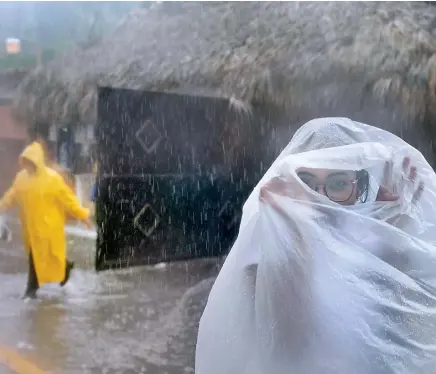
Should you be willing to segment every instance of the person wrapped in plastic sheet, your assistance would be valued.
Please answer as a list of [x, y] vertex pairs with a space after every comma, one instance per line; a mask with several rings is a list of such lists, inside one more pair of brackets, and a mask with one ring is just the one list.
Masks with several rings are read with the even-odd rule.
[[200, 323], [196, 354], [196, 374], [350, 374], [433, 374], [436, 358], [436, 175], [419, 151], [389, 132], [344, 118], [325, 118], [311, 121], [301, 127], [253, 191], [244, 206], [239, 235], [213, 287]]

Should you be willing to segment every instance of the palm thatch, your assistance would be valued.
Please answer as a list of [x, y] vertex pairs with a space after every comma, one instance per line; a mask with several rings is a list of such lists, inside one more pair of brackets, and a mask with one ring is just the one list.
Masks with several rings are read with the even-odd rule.
[[56, 60], [45, 68], [32, 72], [21, 85], [19, 98], [16, 103], [16, 114], [28, 121], [41, 120], [52, 123], [73, 124], [93, 123], [96, 119], [96, 85], [223, 96], [249, 107], [261, 106], [269, 110], [290, 115], [296, 113], [327, 114], [317, 108], [329, 108], [331, 114], [359, 116], [358, 112], [377, 104], [380, 108], [377, 119], [383, 122], [383, 115], [395, 122], [400, 119], [407, 125], [436, 116], [436, 8], [424, 2], [272, 2], [165, 2], [156, 4], [148, 9], [136, 9], [122, 22], [112, 35], [106, 37], [99, 45], [83, 50], [74, 50]]

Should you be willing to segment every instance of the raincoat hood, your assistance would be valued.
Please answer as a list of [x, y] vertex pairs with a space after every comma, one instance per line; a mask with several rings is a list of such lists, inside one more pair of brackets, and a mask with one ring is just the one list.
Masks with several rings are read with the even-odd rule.
[[38, 171], [42, 171], [45, 167], [45, 163], [44, 152], [41, 145], [37, 142], [33, 142], [33, 143], [26, 147], [20, 156], [19, 160], [21, 165], [22, 160], [25, 159], [32, 162], [36, 167]]
[[[389, 132], [344, 118], [320, 118], [302, 126], [253, 191], [244, 206], [239, 234], [212, 289], [199, 328], [196, 356], [196, 374], [386, 374], [433, 374], [436, 357], [436, 215], [436, 174], [419, 151]], [[374, 179], [399, 195], [399, 200], [385, 202], [371, 201], [349, 206], [336, 203], [310, 189], [297, 175], [301, 167], [326, 174], [330, 171], [367, 171]], [[414, 182], [403, 169], [403, 160], [407, 156], [418, 169], [418, 177]], [[375, 172], [387, 164], [392, 164], [386, 181]], [[276, 190], [272, 187], [277, 180], [284, 183], [286, 190]], [[421, 181], [426, 186], [417, 200], [416, 187]]]

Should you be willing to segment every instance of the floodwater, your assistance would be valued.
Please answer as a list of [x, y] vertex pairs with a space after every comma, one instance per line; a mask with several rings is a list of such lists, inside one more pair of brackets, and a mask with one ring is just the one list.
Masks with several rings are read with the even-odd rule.
[[12, 227], [14, 241], [10, 243], [0, 242], [0, 345], [12, 349], [50, 374], [125, 373], [177, 374], [194, 372], [194, 351], [199, 319], [207, 301], [207, 297], [218, 272], [221, 261], [212, 259], [162, 265], [151, 268], [141, 267], [113, 272], [96, 273], [93, 269], [93, 242], [89, 238], [70, 244], [70, 258], [77, 262], [69, 283], [63, 288], [56, 285], [44, 286], [39, 292], [37, 300], [21, 300], [27, 278], [27, 259], [19, 240], [18, 227]]

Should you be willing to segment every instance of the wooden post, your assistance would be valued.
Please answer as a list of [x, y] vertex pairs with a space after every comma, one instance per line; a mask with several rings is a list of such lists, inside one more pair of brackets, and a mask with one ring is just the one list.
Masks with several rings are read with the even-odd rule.
[[41, 67], [42, 65], [42, 51], [40, 46], [38, 44], [36, 47], [36, 67]]

